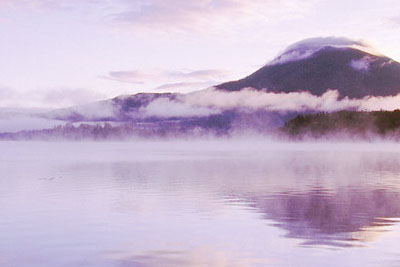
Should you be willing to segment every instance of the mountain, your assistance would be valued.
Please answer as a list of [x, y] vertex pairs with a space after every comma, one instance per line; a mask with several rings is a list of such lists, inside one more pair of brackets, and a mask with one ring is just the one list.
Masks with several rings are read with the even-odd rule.
[[240, 80], [224, 83], [217, 86], [219, 90], [236, 91], [249, 87], [276, 93], [285, 92], [308, 91], [313, 94], [320, 96], [329, 89], [337, 89], [341, 97], [360, 98], [367, 96], [388, 96], [400, 94], [400, 63], [378, 53], [365, 43], [344, 38], [330, 38], [317, 38], [307, 39], [290, 46], [281, 54], [272, 61], [254, 73]]
[[[35, 138], [41, 136], [60, 136], [74, 139], [84, 136], [103, 138], [127, 136], [172, 136], [213, 134], [220, 135], [256, 133], [266, 134], [274, 131], [298, 115], [322, 112], [332, 112], [340, 110], [392, 110], [398, 107], [397, 103], [400, 96], [400, 63], [378, 53], [365, 43], [348, 39], [331, 37], [307, 39], [291, 45], [277, 57], [255, 73], [241, 80], [221, 84], [215, 87], [185, 94], [173, 93], [144, 93], [120, 96], [111, 99], [83, 105], [37, 113], [27, 119], [31, 120], [50, 121], [54, 126], [72, 123], [66, 127], [57, 126], [47, 131], [26, 131], [16, 135], [4, 134], [3, 138]], [[108, 122], [107, 127], [96, 125]], [[28, 127], [21, 130], [38, 129], [33, 127]], [[26, 117], [20, 120], [26, 125]], [[383, 97], [398, 95], [394, 98]]]

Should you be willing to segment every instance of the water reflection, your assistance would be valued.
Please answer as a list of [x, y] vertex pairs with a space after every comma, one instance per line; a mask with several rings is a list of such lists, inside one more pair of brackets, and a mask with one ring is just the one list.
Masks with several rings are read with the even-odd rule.
[[200, 201], [204, 207], [202, 211], [210, 211], [217, 209], [215, 200], [210, 200], [211, 196], [225, 200], [233, 205], [239, 203], [253, 209], [255, 213], [260, 213], [267, 223], [285, 230], [285, 237], [303, 240], [300, 245], [313, 246], [322, 245], [340, 247], [363, 246], [365, 242], [372, 242], [382, 233], [388, 231], [388, 227], [399, 222], [400, 214], [400, 158], [395, 153], [375, 153], [345, 152], [325, 153], [305, 151], [297, 152], [281, 152], [234, 156], [227, 154], [222, 158], [203, 159], [198, 161], [186, 160], [182, 165], [177, 162], [157, 162], [149, 172], [146, 168], [147, 163], [126, 164], [121, 162], [114, 165], [115, 181], [125, 189], [128, 182], [137, 187], [146, 184], [148, 188], [156, 187], [179, 197], [179, 201]]
[[298, 193], [284, 192], [265, 197], [255, 196], [251, 196], [247, 201], [268, 219], [273, 220], [275, 226], [283, 228], [287, 231], [287, 237], [303, 239], [303, 245], [357, 246], [362, 242], [373, 241], [380, 232], [385, 230], [389, 226], [399, 221], [395, 218], [400, 218], [400, 193], [382, 189], [375, 189], [359, 188], [357, 189], [339, 188], [334, 192], [320, 188], [306, 192]]
[[0, 191], [0, 237], [0, 266], [77, 266], [325, 266], [395, 266], [399, 262], [398, 243], [400, 235], [400, 155], [395, 149], [388, 151], [361, 151], [352, 147], [335, 150], [331, 147], [318, 149], [281, 147], [265, 147], [258, 149], [242, 149], [210, 147], [140, 146], [136, 144], [45, 144], [13, 144], [7, 149], [8, 155], [2, 158], [0, 168]]

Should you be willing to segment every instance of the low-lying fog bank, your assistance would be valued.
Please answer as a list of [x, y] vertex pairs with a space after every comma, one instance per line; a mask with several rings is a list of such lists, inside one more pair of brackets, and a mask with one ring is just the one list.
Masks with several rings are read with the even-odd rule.
[[[371, 142], [362, 141], [358, 142], [350, 141], [328, 141], [324, 140], [318, 141], [288, 142], [264, 138], [260, 138], [238, 137], [239, 138], [203, 139], [189, 139], [175, 140], [171, 139], [143, 140], [130, 140], [125, 142], [113, 141], [105, 141], [99, 142], [85, 141], [77, 142], [65, 140], [60, 142], [36, 141], [6, 141], [0, 142], [0, 146], [5, 150], [17, 147], [32, 149], [32, 153], [40, 154], [48, 149], [52, 150], [57, 147], [61, 151], [65, 152], [77, 150], [80, 154], [91, 153], [91, 149], [104, 149], [108, 152], [102, 155], [104, 156], [108, 155], [113, 156], [114, 151], [116, 154], [120, 148], [123, 149], [129, 148], [128, 151], [137, 152], [143, 150], [149, 150], [164, 151], [168, 152], [173, 151], [185, 151], [189, 152], [204, 151], [233, 151], [255, 152], [272, 151], [375, 151], [396, 152], [400, 151], [400, 143], [391, 141]], [[136, 157], [134, 153], [123, 155], [129, 157], [131, 156]], [[4, 158], [8, 156], [3, 153]]]
[[277, 126], [272, 126], [271, 122], [276, 114], [261, 113], [253, 115], [247, 114], [247, 116], [234, 114], [214, 115], [204, 118], [160, 120], [127, 123], [121, 122], [108, 122], [68, 123], [50, 128], [38, 130], [27, 130], [15, 132], [0, 133], [0, 140], [87, 140], [104, 141], [111, 140], [115, 141], [144, 140], [206, 140], [241, 139], [245, 140], [260, 139], [279, 141], [359, 141], [367, 142], [400, 141], [400, 110], [393, 111], [375, 111], [371, 112], [359, 111], [342, 111], [330, 113], [323, 112], [319, 113], [300, 114], [284, 122]]
[[0, 140], [120, 140], [143, 139], [172, 139], [225, 138], [253, 136], [270, 138], [280, 140], [306, 140], [310, 139], [339, 140], [398, 140], [400, 135], [400, 111], [396, 110], [400, 95], [381, 97], [369, 96], [359, 99], [352, 99], [340, 96], [337, 90], [329, 90], [321, 95], [314, 95], [309, 92], [300, 92], [276, 93], [248, 88], [238, 91], [228, 92], [211, 88], [187, 94], [157, 93], [142, 93], [134, 95], [122, 96], [112, 99], [74, 107], [47, 111], [39, 110], [32, 112], [25, 110], [0, 110]]

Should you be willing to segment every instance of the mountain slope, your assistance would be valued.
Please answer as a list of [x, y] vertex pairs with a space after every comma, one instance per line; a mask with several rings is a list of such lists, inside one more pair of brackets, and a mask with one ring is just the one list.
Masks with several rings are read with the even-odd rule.
[[285, 92], [308, 91], [315, 95], [321, 95], [329, 89], [337, 89], [342, 97], [361, 98], [368, 96], [387, 96], [400, 94], [400, 64], [389, 58], [372, 52], [368, 46], [358, 42], [340, 38], [315, 38], [300, 42], [290, 47], [273, 61], [249, 76], [241, 80], [224, 83], [217, 86], [219, 90], [237, 91], [247, 87], [274, 92]]

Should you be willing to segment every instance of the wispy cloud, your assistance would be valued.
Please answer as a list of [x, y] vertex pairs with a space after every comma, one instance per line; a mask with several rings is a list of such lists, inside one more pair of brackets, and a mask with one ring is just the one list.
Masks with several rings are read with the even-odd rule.
[[227, 79], [231, 73], [227, 71], [215, 69], [193, 70], [180, 70], [172, 71], [161, 69], [151, 69], [147, 70], [117, 71], [110, 72], [106, 75], [100, 77], [102, 78], [130, 84], [142, 85], [145, 87], [151, 85], [152, 90], [158, 91], [179, 92], [189, 92], [207, 88], [215, 85]]
[[155, 78], [154, 74], [149, 73], [137, 70], [134, 71], [113, 71], [108, 73], [108, 75], [102, 76], [100, 77], [103, 78], [113, 80], [120, 82], [136, 84], [142, 84], [147, 80]]
[[85, 104], [86, 103], [104, 99], [106, 96], [93, 90], [81, 88], [74, 88], [62, 87], [41, 89], [25, 92], [6, 87], [2, 87], [0, 90], [0, 107], [39, 107], [52, 108], [67, 107], [75, 105]]
[[130, 1], [124, 0], [125, 11], [119, 13], [114, 15], [115, 20], [121, 23], [136, 27], [143, 27], [161, 30], [190, 31], [211, 31], [216, 29], [221, 30], [229, 26], [258, 21], [269, 21], [287, 19], [304, 16], [307, 12], [319, 0], [284, 0], [280, 1], [272, 0], [254, 0], [250, 1], [244, 0], [142, 0]]
[[321, 0], [254, 0], [250, 1], [246, 0], [112, 0], [4, 0], [0, 0], [0, 7], [17, 8], [36, 8], [75, 10], [90, 6], [90, 8], [98, 11], [118, 25], [136, 29], [140, 28], [153, 31], [202, 32], [212, 32], [216, 30], [226, 30], [236, 25], [260, 22], [280, 21], [305, 16], [309, 10], [313, 8], [314, 4]]
[[190, 92], [207, 88], [212, 86], [216, 84], [213, 82], [179, 82], [177, 83], [170, 83], [164, 84], [155, 88], [156, 91], [179, 92]]
[[171, 71], [159, 69], [152, 69], [150, 70], [143, 70], [121, 71], [114, 71], [110, 72], [105, 76], [101, 76], [104, 78], [118, 81], [127, 83], [140, 84], [144, 83], [149, 82], [183, 81], [202, 81], [219, 80], [227, 76], [229, 72], [223, 70], [211, 69], [190, 71]]
[[147, 106], [141, 109], [140, 112], [146, 117], [157, 117], [161, 118], [180, 117], [208, 116], [214, 114], [220, 113], [220, 110], [204, 106], [200, 106], [192, 105], [191, 103], [183, 101], [173, 101], [164, 98], [160, 98], [152, 102]]
[[67, 9], [83, 7], [90, 5], [94, 6], [97, 5], [104, 5], [111, 2], [106, 0], [0, 0], [0, 7], [13, 8], [41, 9]]
[[399, 26], [400, 24], [400, 15], [396, 16], [391, 17], [387, 20], [389, 24]]
[[279, 112], [291, 112], [318, 111], [331, 112], [341, 110], [365, 110], [369, 111], [384, 110], [394, 110], [399, 108], [400, 95], [384, 97], [378, 97], [368, 96], [361, 99], [352, 99], [346, 98], [340, 99], [338, 91], [334, 90], [328, 90], [321, 96], [313, 95], [309, 92], [274, 93], [261, 91], [248, 88], [240, 91], [230, 92], [222, 91], [211, 88], [209, 89], [200, 91], [180, 96], [178, 99], [162, 99], [154, 101], [140, 111], [146, 116], [171, 117], [205, 116], [213, 114], [217, 114], [225, 110], [238, 109], [245, 111], [250, 111], [261, 110]]
[[265, 92], [248, 88], [240, 91], [228, 92], [211, 89], [187, 94], [185, 100], [192, 105], [196, 106], [217, 107], [223, 109], [235, 108], [254, 109], [263, 109], [271, 111], [303, 111], [308, 110], [325, 111], [329, 112], [346, 109], [369, 110], [369, 111], [378, 110], [394, 110], [400, 107], [399, 101], [400, 95], [383, 97], [367, 96], [361, 99], [350, 99], [346, 97], [342, 99], [339, 98], [339, 94], [337, 90], [328, 90], [321, 96], [314, 95], [307, 91], [301, 92], [279, 93]]
[[228, 72], [223, 70], [213, 69], [206, 69], [206, 70], [186, 71], [187, 72], [182, 71], [178, 71], [166, 72], [166, 75], [173, 78], [182, 79], [195, 79], [206, 80], [219, 79], [228, 75]]

